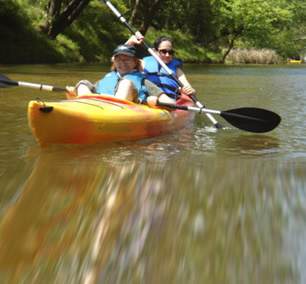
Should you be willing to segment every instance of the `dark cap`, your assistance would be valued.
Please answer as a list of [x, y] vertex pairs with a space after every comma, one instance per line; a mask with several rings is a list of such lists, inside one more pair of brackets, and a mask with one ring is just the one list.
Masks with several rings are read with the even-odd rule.
[[121, 45], [117, 46], [113, 53], [113, 57], [114, 56], [121, 54], [126, 55], [132, 57], [136, 57], [136, 50], [135, 46], [127, 45]]

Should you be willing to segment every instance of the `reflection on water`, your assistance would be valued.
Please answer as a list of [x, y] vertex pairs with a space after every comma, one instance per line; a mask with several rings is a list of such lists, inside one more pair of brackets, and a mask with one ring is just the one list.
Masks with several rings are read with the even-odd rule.
[[249, 135], [241, 134], [240, 136], [234, 137], [229, 141], [227, 146], [227, 150], [235, 153], [239, 153], [247, 155], [261, 156], [270, 155], [279, 151], [280, 142], [278, 138], [273, 136], [253, 134]]
[[[199, 115], [183, 130], [156, 138], [128, 143], [101, 144], [86, 146], [60, 145], [40, 149], [28, 128], [26, 114], [28, 101], [39, 96], [45, 101], [62, 99], [62, 94], [39, 93], [35, 90], [8, 89], [0, 92], [1, 107], [0, 116], [0, 252], [0, 283], [275, 283], [306, 283], [304, 266], [306, 255], [305, 237], [306, 233], [305, 219], [306, 179], [304, 130], [306, 118], [304, 93], [306, 89], [303, 66], [296, 69], [277, 67], [244, 67], [196, 66], [190, 70], [190, 81], [196, 87], [199, 99], [206, 102], [209, 108], [223, 110], [246, 106], [263, 107], [279, 113], [283, 119], [281, 124], [275, 131], [262, 135], [243, 132], [232, 127], [218, 117], [218, 121], [229, 128], [216, 131], [205, 115]], [[6, 67], [11, 79], [55, 85], [60, 87], [84, 78], [94, 81], [102, 75], [98, 66], [92, 66], [88, 69], [71, 66]]]
[[[299, 262], [305, 258], [303, 241], [304, 229], [302, 235], [291, 238], [287, 230], [296, 231], [305, 214], [303, 203], [305, 198], [306, 178], [304, 165], [278, 165], [277, 160], [267, 161], [234, 158], [218, 160], [208, 156], [201, 167], [195, 168], [192, 161], [186, 158], [185, 162], [174, 159], [159, 161], [158, 157], [147, 162], [136, 155], [126, 161], [123, 156], [138, 149], [129, 145], [125, 146], [127, 153], [110, 144], [106, 149], [96, 147], [97, 158], [91, 159], [85, 147], [71, 147], [44, 149], [32, 149], [28, 154], [28, 161], [33, 161], [34, 167], [27, 166], [12, 168], [12, 173], [19, 171], [25, 182], [16, 180], [4, 185], [5, 193], [10, 188], [15, 194], [5, 196], [10, 199], [1, 215], [0, 232], [0, 279], [10, 279], [12, 283], [31, 282], [35, 279], [36, 283], [127, 283], [131, 282], [166, 283], [198, 283], [202, 281], [213, 283], [248, 283], [250, 273], [256, 275], [254, 283], [268, 283], [286, 280], [291, 283], [299, 278]], [[103, 158], [104, 151], [110, 154], [108, 161]], [[291, 198], [292, 193], [297, 199]]]

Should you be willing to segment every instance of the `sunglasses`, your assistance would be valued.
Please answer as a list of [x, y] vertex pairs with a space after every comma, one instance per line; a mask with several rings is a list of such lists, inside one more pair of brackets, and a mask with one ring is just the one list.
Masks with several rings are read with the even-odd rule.
[[161, 53], [164, 55], [166, 55], [168, 53], [170, 55], [174, 55], [174, 50], [170, 50], [162, 49], [157, 51]]

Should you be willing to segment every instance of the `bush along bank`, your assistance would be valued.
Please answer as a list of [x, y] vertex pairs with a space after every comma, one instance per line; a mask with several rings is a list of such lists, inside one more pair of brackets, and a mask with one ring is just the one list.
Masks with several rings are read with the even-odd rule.
[[226, 56], [225, 64], [278, 64], [283, 62], [282, 58], [276, 53], [276, 51], [268, 49], [262, 49], [248, 48], [250, 49], [244, 48], [240, 48], [242, 49], [235, 49], [231, 50], [227, 57]]

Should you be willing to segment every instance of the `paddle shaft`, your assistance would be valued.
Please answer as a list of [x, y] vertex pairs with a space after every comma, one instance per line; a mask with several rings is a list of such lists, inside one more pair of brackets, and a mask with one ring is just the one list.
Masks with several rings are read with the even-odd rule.
[[[185, 106], [174, 104], [173, 104], [158, 102], [157, 105], [160, 106], [174, 109], [178, 109], [188, 111], [199, 113], [199, 114], [204, 113], [208, 113], [215, 114], [223, 116], [233, 116], [233, 117], [245, 119], [257, 121], [265, 121], [265, 120], [259, 117], [244, 115], [237, 113], [232, 113], [236, 111], [236, 110], [221, 111], [217, 110], [208, 109], [204, 107], [200, 108], [201, 107]], [[240, 108], [243, 109], [249, 109], [247, 108]], [[260, 110], [262, 109], [257, 109]]]
[[157, 106], [167, 107], [168, 108], [177, 109], [194, 112], [201, 114], [202, 113], [209, 113], [221, 115], [221, 111], [208, 109], [204, 107], [200, 107], [186, 106], [176, 104], [172, 104], [168, 103], [159, 102], [158, 101]]
[[[182, 83], [172, 71], [162, 60], [148, 44], [143, 39], [143, 44], [147, 49], [148, 51], [158, 62], [167, 72], [171, 77], [180, 87], [184, 87], [183, 83]], [[120, 20], [120, 21], [124, 23], [129, 30], [135, 35], [136, 35], [136, 31], [134, 29], [126, 20], [117, 9], [113, 6], [111, 2], [107, 0], [99, 0], [106, 4]], [[224, 127], [220, 124], [218, 122], [211, 114], [207, 113], [207, 117], [212, 121], [216, 128], [222, 128]], [[204, 107], [202, 103], [192, 94], [190, 96], [192, 100], [196, 103], [198, 107], [202, 108]]]
[[[199, 113], [199, 114], [204, 113], [208, 113], [220, 115], [224, 117], [230, 116], [238, 118], [251, 120], [256, 121], [260, 121], [267, 122], [264, 117], [261, 117], [259, 113], [257, 116], [252, 116], [247, 114], [247, 112], [250, 108], [243, 108], [224, 111], [208, 109], [204, 107], [183, 106], [181, 105], [158, 102], [157, 105], [160, 106], [174, 109], [178, 109], [188, 111]], [[262, 111], [263, 111], [267, 114], [272, 114], [276, 116], [279, 116], [272, 112], [267, 110], [256, 108], [252, 108], [253, 110]], [[245, 110], [244, 112], [246, 112], [244, 114], [238, 113], [238, 110], [242, 111]]]
[[209, 109], [190, 106], [185, 106], [173, 104], [158, 102], [158, 106], [188, 111], [196, 112], [200, 114], [204, 112], [204, 113], [208, 113], [217, 114], [224, 118], [228, 122], [232, 125], [242, 130], [257, 133], [261, 133], [268, 132], [272, 130], [278, 126], [282, 118], [277, 114], [268, 110], [263, 109], [259, 108], [252, 108], [248, 107], [235, 109], [224, 111], [213, 110]]
[[24, 87], [31, 88], [48, 91], [62, 92], [66, 92], [68, 90], [65, 88], [55, 87], [53, 86], [41, 84], [18, 81], [14, 81], [7, 77], [2, 74], [0, 74], [0, 87], [5, 88], [9, 87], [18, 86]]
[[66, 88], [55, 87], [53, 86], [41, 84], [32, 83], [24, 82], [17, 82], [18, 84], [18, 86], [32, 88], [47, 91], [64, 92], [68, 91], [66, 89]]

